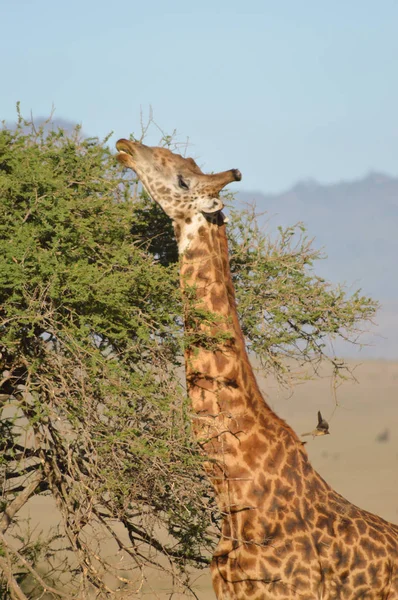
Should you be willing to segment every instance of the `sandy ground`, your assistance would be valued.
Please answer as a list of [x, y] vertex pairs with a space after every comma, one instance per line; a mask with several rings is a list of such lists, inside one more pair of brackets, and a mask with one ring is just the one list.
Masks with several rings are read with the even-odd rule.
[[[329, 421], [331, 435], [308, 440], [307, 448], [313, 465], [333, 488], [352, 502], [393, 522], [398, 523], [398, 362], [380, 361], [368, 361], [354, 366], [358, 383], [347, 382], [338, 389], [336, 397], [329, 376], [301, 384], [290, 390], [281, 389], [273, 379], [266, 380], [258, 373], [258, 379], [271, 407], [300, 434], [311, 430], [317, 425], [317, 411], [321, 410], [324, 417]], [[145, 585], [141, 591], [141, 598], [170, 598], [169, 582], [154, 573], [149, 586]], [[200, 600], [215, 600], [208, 571], [197, 574], [194, 590]], [[45, 504], [30, 504], [27, 510], [34, 521], [49, 525], [55, 517]], [[188, 597], [176, 593], [172, 599], [177, 600]]]

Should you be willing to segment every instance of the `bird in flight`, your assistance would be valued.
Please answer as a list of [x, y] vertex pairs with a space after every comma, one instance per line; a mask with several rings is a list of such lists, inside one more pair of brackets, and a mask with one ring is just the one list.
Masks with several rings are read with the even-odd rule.
[[307, 433], [303, 433], [302, 436], [310, 436], [312, 435], [313, 437], [320, 436], [328, 434], [330, 434], [329, 430], [329, 426], [328, 422], [325, 419], [324, 420], [320, 411], [318, 411], [318, 424], [316, 428], [312, 431]]

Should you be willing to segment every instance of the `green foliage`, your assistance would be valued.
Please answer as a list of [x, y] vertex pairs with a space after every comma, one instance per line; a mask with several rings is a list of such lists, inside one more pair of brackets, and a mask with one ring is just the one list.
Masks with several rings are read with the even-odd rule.
[[229, 234], [232, 276], [234, 281], [241, 324], [250, 349], [260, 359], [267, 370], [271, 370], [283, 380], [292, 360], [310, 364], [314, 367], [323, 360], [328, 360], [334, 365], [336, 375], [341, 375], [348, 365], [333, 355], [329, 356], [330, 342], [337, 338], [357, 343], [364, 323], [371, 320], [377, 310], [377, 303], [357, 290], [350, 295], [340, 285], [334, 286], [317, 275], [313, 268], [316, 261], [322, 258], [321, 252], [314, 248], [301, 223], [278, 231], [279, 235], [274, 240], [259, 227], [258, 218], [252, 206], [242, 211], [232, 209], [230, 213]]
[[[164, 556], [185, 583], [183, 572], [187, 564], [206, 565], [215, 537], [208, 524], [217, 522], [217, 512], [190, 431], [189, 407], [180, 383], [183, 335], [176, 249], [169, 220], [139, 189], [135, 181], [122, 173], [105, 141], [83, 138], [78, 127], [71, 135], [60, 129], [35, 128], [21, 118], [15, 131], [5, 128], [0, 133], [0, 354], [0, 400], [2, 407], [0, 426], [0, 472], [4, 493], [1, 508], [17, 506], [34, 475], [42, 475], [30, 494], [52, 496], [63, 520], [64, 533], [75, 562], [72, 592], [79, 598], [78, 581], [94, 586], [105, 598], [108, 593], [105, 574], [112, 571], [117, 585], [123, 585], [150, 564], [165, 569]], [[335, 289], [312, 273], [312, 264], [319, 256], [305, 237], [297, 237], [295, 228], [282, 231], [274, 243], [258, 229], [253, 213], [232, 211], [230, 228], [231, 264], [242, 325], [251, 349], [269, 366], [284, 374], [283, 357], [311, 361], [323, 358], [325, 336], [346, 335], [363, 319], [369, 319], [376, 309], [373, 302], [357, 293], [348, 298], [342, 288]], [[130, 574], [121, 578], [106, 561], [99, 560], [97, 544], [106, 535], [114, 541]], [[124, 538], [113, 525], [123, 526]]]
[[[135, 183], [124, 179], [106, 144], [94, 139], [82, 139], [78, 128], [70, 137], [62, 131], [23, 131], [26, 124], [21, 120], [17, 129], [0, 131], [0, 234], [2, 241], [0, 260], [0, 342], [3, 404], [2, 471], [8, 505], [21, 493], [21, 486], [14, 485], [16, 471], [26, 475], [29, 469], [43, 469], [45, 482], [37, 492], [52, 494], [66, 518], [66, 532], [76, 553], [81, 543], [82, 524], [90, 518], [120, 520], [128, 530], [132, 544], [157, 542], [151, 531], [159, 519], [181, 545], [171, 555], [208, 562], [200, 557], [209, 537], [200, 532], [208, 526], [202, 515], [207, 486], [200, 476], [199, 459], [190, 436], [186, 402], [175, 369], [180, 362], [181, 314], [176, 264], [166, 266], [150, 253], [140, 234], [144, 217], [150, 220], [154, 210], [144, 211], [142, 198], [130, 203]], [[36, 449], [29, 448], [29, 462], [14, 456], [21, 434], [33, 435]], [[188, 494], [193, 477], [201, 497]], [[17, 417], [11, 425], [6, 415], [12, 410]], [[88, 552], [87, 562], [94, 561], [95, 548]], [[148, 511], [152, 511], [152, 524], [146, 523]], [[93, 565], [90, 577], [98, 580]]]

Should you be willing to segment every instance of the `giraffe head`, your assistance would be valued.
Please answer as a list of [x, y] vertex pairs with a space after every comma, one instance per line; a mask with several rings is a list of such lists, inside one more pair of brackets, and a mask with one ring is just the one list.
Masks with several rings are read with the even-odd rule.
[[177, 223], [192, 219], [197, 215], [211, 215], [222, 210], [224, 205], [219, 196], [220, 191], [228, 184], [241, 179], [241, 173], [236, 169], [214, 174], [204, 174], [192, 158], [185, 158], [165, 148], [155, 147], [149, 147], [141, 143], [121, 139], [115, 144], [118, 151], [117, 159], [122, 165], [135, 171], [149, 194], [163, 209], [170, 218]]

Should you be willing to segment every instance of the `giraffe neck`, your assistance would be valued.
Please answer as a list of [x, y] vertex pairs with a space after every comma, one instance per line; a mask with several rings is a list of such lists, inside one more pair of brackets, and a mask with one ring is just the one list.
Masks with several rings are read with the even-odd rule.
[[188, 223], [188, 228], [175, 229], [181, 250], [181, 285], [184, 296], [186, 344], [185, 356], [187, 388], [194, 413], [193, 427], [198, 441], [209, 460], [206, 467], [216, 489], [222, 508], [226, 509], [227, 500], [219, 496], [225, 496], [225, 482], [228, 481], [228, 501], [230, 506], [232, 480], [239, 481], [237, 488], [242, 489], [242, 478], [251, 478], [256, 470], [256, 457], [249, 454], [256, 449], [247, 447], [257, 443], [265, 454], [276, 442], [288, 439], [295, 446], [298, 440], [291, 428], [275, 414], [266, 403], [258, 387], [248, 357], [237, 314], [234, 290], [229, 265], [228, 249], [225, 226], [222, 222], [222, 217], [218, 216], [211, 221], [201, 218], [195, 230], [192, 223]]

